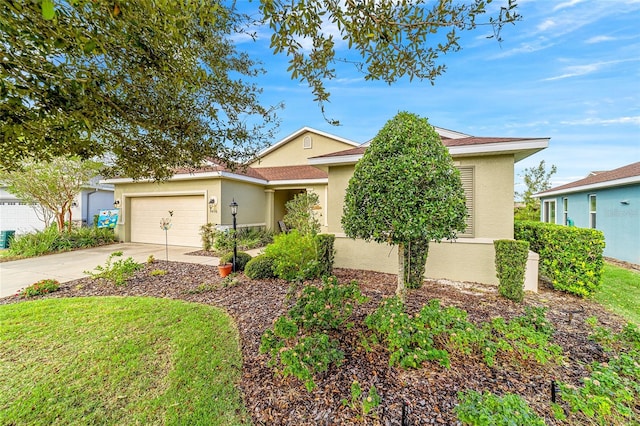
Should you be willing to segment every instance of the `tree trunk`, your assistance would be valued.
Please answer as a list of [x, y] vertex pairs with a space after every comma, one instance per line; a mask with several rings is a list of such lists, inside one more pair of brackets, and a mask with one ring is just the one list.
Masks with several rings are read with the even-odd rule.
[[404, 282], [405, 271], [404, 264], [405, 266], [404, 257], [404, 250], [405, 252], [404, 244], [398, 244], [398, 273], [396, 294], [404, 304], [405, 300], [406, 294], [405, 280]]
[[429, 248], [429, 241], [425, 239], [423, 240], [416, 240], [411, 242], [405, 246], [404, 254], [405, 258], [405, 286], [409, 289], [422, 287]]
[[61, 212], [57, 212], [56, 215], [56, 220], [59, 233], [60, 232], [64, 231], [65, 213], [64, 208]]
[[70, 206], [67, 210], [68, 218], [68, 222], [67, 227], [68, 232], [71, 232], [72, 230], [72, 211]]

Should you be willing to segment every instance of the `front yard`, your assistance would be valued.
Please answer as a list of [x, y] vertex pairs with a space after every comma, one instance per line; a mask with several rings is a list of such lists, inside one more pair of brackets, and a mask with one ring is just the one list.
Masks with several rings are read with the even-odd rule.
[[[234, 318], [239, 331], [242, 354], [242, 377], [240, 383], [247, 412], [254, 424], [456, 424], [454, 408], [459, 402], [458, 392], [465, 390], [490, 391], [498, 395], [509, 393], [518, 394], [549, 424], [589, 424], [582, 414], [571, 414], [564, 403], [568, 419], [562, 423], [555, 419], [551, 409], [551, 382], [556, 380], [579, 388], [590, 373], [586, 365], [594, 361], [608, 362], [608, 355], [601, 344], [588, 338], [592, 330], [586, 319], [595, 315], [602, 324], [618, 332], [625, 322], [595, 302], [544, 289], [538, 295], [527, 295], [524, 305], [547, 308], [547, 318], [556, 330], [551, 340], [562, 347], [564, 363], [540, 365], [532, 360], [513, 363], [509, 356], [498, 357], [498, 362], [490, 367], [477, 356], [452, 355], [450, 369], [431, 361], [424, 363], [422, 368], [405, 370], [389, 364], [389, 353], [384, 346], [367, 343], [371, 333], [364, 324], [364, 318], [376, 309], [382, 299], [394, 295], [395, 275], [349, 270], [336, 270], [335, 274], [343, 284], [355, 279], [368, 301], [355, 307], [352, 326], [345, 333], [334, 333], [345, 353], [341, 367], [330, 366], [328, 372], [315, 376], [315, 389], [309, 393], [302, 382], [293, 377], [282, 377], [267, 366], [268, 355], [259, 353], [260, 340], [264, 331], [272, 326], [277, 317], [286, 313], [295, 301], [288, 284], [280, 280], [250, 281], [241, 275], [235, 279], [220, 280], [214, 268], [192, 264], [156, 262], [148, 265], [123, 287], [85, 279], [63, 284], [59, 291], [47, 296], [51, 298], [85, 296], [144, 296], [174, 299], [222, 307]], [[453, 306], [466, 310], [472, 323], [480, 324], [500, 315], [508, 320], [522, 314], [525, 307], [498, 296], [496, 288], [479, 284], [446, 282], [426, 282], [423, 288], [409, 292], [407, 307], [408, 313], [415, 313], [432, 298], [440, 299], [442, 306]], [[365, 414], [363, 408], [367, 392], [374, 385], [381, 402]], [[63, 394], [42, 401], [45, 412], [62, 403]], [[194, 327], [188, 333], [193, 336], [215, 337], [210, 330]], [[362, 396], [353, 399], [351, 389], [356, 380], [364, 392]], [[6, 353], [2, 352], [3, 374], [8, 374]], [[99, 407], [107, 403], [99, 398], [92, 403]], [[155, 270], [166, 270], [166, 274], [150, 274]], [[0, 303], [10, 303], [16, 299], [7, 298]], [[24, 382], [34, 381], [25, 376]], [[69, 362], [75, 357], [70, 353]]]

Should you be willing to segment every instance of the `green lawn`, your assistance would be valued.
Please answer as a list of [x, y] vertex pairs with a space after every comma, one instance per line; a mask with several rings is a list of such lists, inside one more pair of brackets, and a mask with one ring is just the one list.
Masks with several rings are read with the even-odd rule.
[[594, 299], [612, 311], [622, 316], [628, 320], [640, 326], [640, 273], [608, 264], [605, 264], [602, 282], [600, 288], [594, 295]]
[[250, 424], [237, 384], [241, 376], [241, 357], [237, 332], [231, 319], [221, 310], [207, 306], [153, 298], [100, 298], [51, 299], [0, 306], [0, 424], [25, 425], [76, 424], [148, 424], [233, 425]]

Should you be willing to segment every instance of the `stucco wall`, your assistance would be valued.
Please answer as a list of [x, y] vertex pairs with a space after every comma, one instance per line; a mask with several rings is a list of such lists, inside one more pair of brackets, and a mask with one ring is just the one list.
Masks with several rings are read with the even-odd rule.
[[487, 238], [496, 239], [513, 238], [513, 202], [514, 180], [514, 160], [512, 155], [497, 156], [453, 158], [457, 166], [474, 166], [474, 203], [475, 207], [474, 220], [475, 238]]
[[222, 180], [222, 189], [219, 209], [221, 212], [221, 220], [219, 223], [223, 225], [232, 225], [232, 219], [231, 211], [229, 206], [234, 198], [238, 205], [237, 224], [264, 224], [266, 213], [267, 215], [265, 187], [245, 182], [229, 180]]
[[[444, 278], [452, 280], [479, 282], [489, 284], [498, 284], [494, 265], [495, 257], [493, 242], [488, 240], [484, 241], [475, 240], [465, 241], [461, 239], [455, 242], [431, 242], [425, 272], [425, 277], [435, 279]], [[398, 272], [397, 247], [389, 245], [350, 239], [344, 235], [336, 236], [335, 246], [336, 248], [335, 267], [357, 269], [363, 269], [395, 274]]]
[[[120, 201], [120, 209], [121, 209], [119, 221], [115, 231], [117, 236], [120, 241], [130, 241], [130, 221], [129, 217], [130, 205], [130, 201], [132, 197], [148, 196], [172, 196], [196, 194], [203, 195], [203, 203], [202, 207], [207, 213], [207, 222], [218, 224], [221, 223], [221, 216], [224, 210], [229, 210], [221, 201], [220, 188], [221, 184], [219, 179], [194, 179], [192, 180], [185, 180], [171, 181], [159, 183], [153, 182], [143, 182], [121, 183], [116, 184], [115, 188], [114, 199]], [[218, 205], [214, 207], [213, 211], [209, 211], [208, 200], [213, 196], [217, 197], [218, 201]]]
[[353, 164], [348, 166], [335, 166], [329, 168], [328, 190], [328, 232], [338, 234], [342, 233], [341, 219], [344, 205], [344, 198], [349, 180], [353, 174], [354, 168]]
[[[308, 158], [327, 154], [354, 148], [354, 146], [311, 132], [305, 132], [296, 138], [278, 147], [250, 165], [255, 168], [300, 165], [308, 165]], [[303, 141], [305, 136], [310, 136], [312, 139], [312, 148], [308, 149], [303, 149]]]
[[[568, 218], [572, 220], [576, 227], [589, 228], [590, 224], [589, 217], [590, 212], [589, 195], [596, 195], [596, 228], [604, 233], [606, 245], [604, 251], [605, 256], [633, 263], [640, 264], [640, 185], [629, 185], [619, 187], [580, 192], [546, 198], [542, 198], [541, 202], [552, 200], [556, 200], [556, 224], [563, 224], [563, 197], [568, 198]], [[625, 201], [629, 203], [624, 205], [620, 202]]]
[[[115, 200], [120, 200], [121, 215], [116, 231], [118, 238], [123, 241], [130, 241], [130, 221], [128, 216], [130, 209], [130, 201], [132, 197], [195, 195], [203, 195], [203, 207], [207, 214], [207, 221], [217, 225], [232, 226], [232, 217], [229, 205], [234, 199], [238, 204], [237, 226], [250, 225], [264, 225], [277, 229], [277, 221], [282, 219], [285, 213], [284, 203], [296, 194], [302, 191], [313, 191], [318, 194], [321, 208], [317, 212], [321, 225], [321, 232], [328, 232], [325, 225], [326, 215], [326, 185], [302, 185], [287, 187], [268, 188], [263, 185], [223, 178], [210, 178], [206, 179], [193, 179], [172, 181], [160, 183], [148, 182], [120, 183], [116, 184]], [[217, 205], [210, 207], [207, 202], [214, 195], [217, 199]], [[273, 207], [273, 211], [268, 210]]]
[[[513, 238], [513, 209], [514, 161], [512, 155], [479, 157], [453, 158], [457, 166], [474, 166], [474, 222], [475, 234], [473, 238], [458, 238], [456, 242], [432, 242], [426, 268], [426, 277], [497, 284], [493, 240], [498, 239]], [[397, 273], [397, 250], [386, 245], [354, 240], [345, 237], [341, 225], [341, 220], [344, 196], [349, 180], [353, 174], [354, 166], [337, 166], [329, 168], [328, 202], [329, 206], [328, 232], [336, 234], [336, 267], [369, 269], [382, 272]]]
[[[475, 233], [474, 238], [485, 238], [498, 239], [513, 238], [513, 189], [514, 185], [513, 156], [509, 155], [498, 156], [455, 158], [456, 166], [465, 167], [470, 166], [474, 167], [474, 225]], [[329, 209], [328, 226], [329, 233], [342, 233], [341, 220], [345, 192], [354, 169], [354, 165], [329, 167], [328, 198]]]

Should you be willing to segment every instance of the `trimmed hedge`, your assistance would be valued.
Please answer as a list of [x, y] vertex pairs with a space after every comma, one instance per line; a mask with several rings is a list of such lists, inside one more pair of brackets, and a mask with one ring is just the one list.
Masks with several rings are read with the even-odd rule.
[[255, 257], [248, 262], [245, 266], [244, 272], [246, 276], [253, 280], [258, 279], [262, 279], [275, 278], [276, 276], [274, 270], [274, 259], [266, 255], [262, 254]]
[[530, 249], [540, 255], [539, 269], [541, 275], [551, 280], [554, 288], [581, 296], [591, 296], [598, 288], [601, 281], [604, 263], [603, 258], [603, 252], [605, 245], [604, 234], [598, 230], [565, 226], [553, 224], [529, 221], [516, 221], [514, 227], [515, 239], [529, 241]]
[[[244, 271], [246, 264], [252, 259], [251, 255], [245, 252], [239, 251], [241, 252], [237, 252], [236, 259], [236, 271]], [[220, 264], [231, 263], [233, 262], [233, 251], [224, 255], [220, 259]]]
[[499, 294], [509, 299], [519, 303], [524, 299], [524, 280], [529, 248], [529, 243], [525, 241], [507, 240], [494, 240], [495, 254], [495, 263], [497, 275], [499, 282]]
[[318, 276], [332, 276], [333, 268], [335, 253], [334, 244], [335, 239], [335, 235], [331, 234], [317, 234], [315, 238], [317, 259], [318, 263]]

